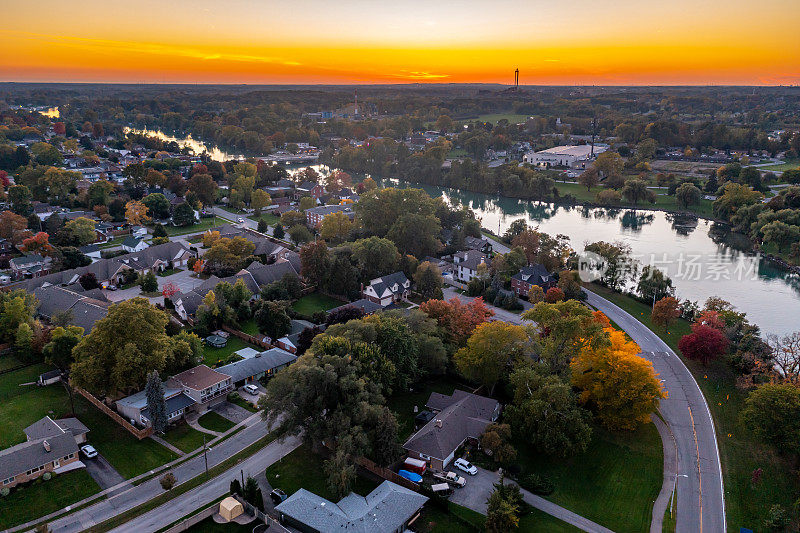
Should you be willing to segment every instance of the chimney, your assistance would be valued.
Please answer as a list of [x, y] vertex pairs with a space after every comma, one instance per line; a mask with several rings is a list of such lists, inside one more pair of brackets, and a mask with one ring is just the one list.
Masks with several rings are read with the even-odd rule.
[[435, 426], [439, 428], [442, 428], [442, 420], [440, 419], [436, 419], [435, 422]]
[[51, 447], [48, 441], [46, 440], [43, 441], [43, 446], [45, 450], [45, 451], [49, 453], [51, 451]]

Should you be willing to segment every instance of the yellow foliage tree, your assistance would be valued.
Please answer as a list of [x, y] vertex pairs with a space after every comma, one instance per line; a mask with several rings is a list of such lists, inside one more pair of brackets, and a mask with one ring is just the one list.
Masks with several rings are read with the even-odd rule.
[[203, 234], [203, 247], [210, 248], [216, 241], [220, 239], [220, 231], [208, 231]]
[[340, 241], [347, 237], [353, 226], [353, 224], [345, 213], [339, 212], [335, 212], [324, 217], [320, 227], [320, 236], [327, 241]]
[[125, 215], [127, 222], [131, 225], [140, 225], [144, 224], [150, 220], [148, 216], [148, 208], [141, 202], [136, 200], [127, 201], [125, 208], [126, 208]]
[[657, 409], [660, 400], [667, 397], [654, 369], [652, 363], [639, 356], [640, 348], [636, 343], [628, 340], [623, 332], [612, 328], [606, 328], [611, 344], [594, 349], [586, 346], [571, 363], [572, 384], [582, 390], [580, 398], [581, 402], [595, 408], [599, 419], [608, 428], [614, 430], [632, 430], [649, 421], [650, 414]]
[[453, 358], [457, 369], [468, 379], [482, 383], [488, 388], [491, 395], [497, 382], [509, 372], [514, 361], [527, 354], [530, 348], [530, 340], [527, 332], [524, 327], [500, 321], [482, 323], [477, 326], [467, 342], [467, 346], [457, 351]]

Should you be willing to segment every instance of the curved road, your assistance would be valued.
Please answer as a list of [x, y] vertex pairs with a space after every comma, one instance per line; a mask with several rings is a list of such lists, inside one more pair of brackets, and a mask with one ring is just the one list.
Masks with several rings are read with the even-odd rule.
[[654, 333], [635, 318], [614, 304], [587, 290], [587, 303], [604, 313], [630, 336], [643, 350], [642, 355], [652, 362], [669, 395], [668, 399], [661, 401], [660, 412], [674, 434], [678, 452], [676, 532], [725, 533], [726, 529], [722, 474], [714, 424], [706, 401], [698, 385], [689, 371], [677, 355]]

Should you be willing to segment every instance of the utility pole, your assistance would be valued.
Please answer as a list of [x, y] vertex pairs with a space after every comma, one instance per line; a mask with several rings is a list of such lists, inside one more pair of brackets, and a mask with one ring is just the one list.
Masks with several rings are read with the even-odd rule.
[[205, 433], [203, 433], [203, 449], [205, 464], [206, 476], [208, 477], [209, 472], [208, 465], [207, 455], [206, 438]]

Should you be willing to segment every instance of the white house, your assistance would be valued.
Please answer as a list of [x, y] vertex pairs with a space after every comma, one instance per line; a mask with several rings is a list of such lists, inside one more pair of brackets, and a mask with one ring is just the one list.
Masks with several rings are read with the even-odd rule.
[[476, 250], [469, 250], [455, 253], [453, 257], [454, 263], [454, 276], [456, 280], [467, 283], [477, 276], [478, 268], [481, 264], [487, 265], [487, 255]]
[[129, 253], [139, 252], [149, 247], [149, 244], [139, 237], [130, 236], [123, 240], [121, 245], [122, 249]]
[[523, 162], [538, 166], [543, 167], [561, 166], [575, 168], [586, 168], [587, 164], [595, 157], [606, 150], [608, 146], [597, 145], [593, 146], [588, 145], [560, 146], [547, 149], [537, 152], [528, 152], [523, 157]]
[[411, 283], [402, 271], [401, 271], [371, 280], [369, 285], [362, 289], [362, 293], [363, 297], [373, 302], [385, 307], [408, 296]]

